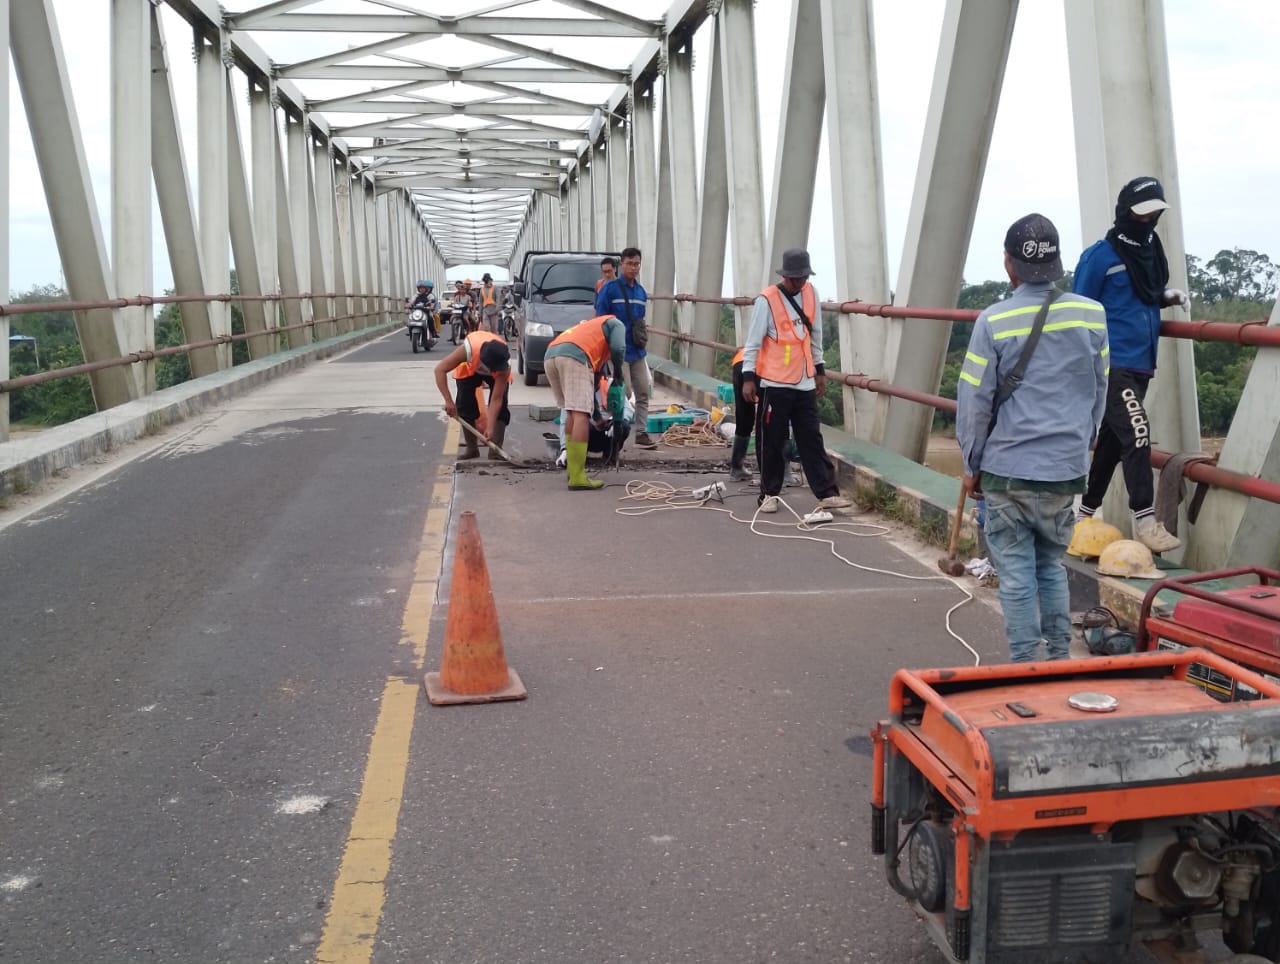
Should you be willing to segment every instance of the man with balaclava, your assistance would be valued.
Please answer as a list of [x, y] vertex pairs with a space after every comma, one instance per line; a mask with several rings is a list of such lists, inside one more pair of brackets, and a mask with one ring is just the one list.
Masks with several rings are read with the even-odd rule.
[[1092, 517], [1098, 511], [1117, 465], [1122, 465], [1133, 522], [1134, 537], [1156, 553], [1174, 550], [1182, 543], [1155, 518], [1150, 423], [1143, 401], [1156, 369], [1162, 307], [1189, 304], [1186, 292], [1168, 287], [1170, 272], [1161, 241], [1155, 230], [1159, 217], [1168, 207], [1160, 181], [1147, 175], [1129, 181], [1119, 192], [1114, 223], [1104, 238], [1084, 251], [1074, 273], [1073, 291], [1101, 302], [1105, 308], [1110, 349], [1110, 367], [1105, 412], [1096, 442], [1085, 493], [1079, 511], [1080, 518]]

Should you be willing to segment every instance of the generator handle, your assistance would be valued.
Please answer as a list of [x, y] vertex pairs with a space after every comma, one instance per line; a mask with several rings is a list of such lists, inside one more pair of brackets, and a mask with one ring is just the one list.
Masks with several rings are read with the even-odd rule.
[[1280, 584], [1280, 571], [1255, 566], [1213, 571], [1186, 576], [1170, 577], [1154, 583], [1148, 590], [1143, 599], [1136, 639], [1136, 648], [1140, 651], [1146, 650], [1149, 637], [1147, 623], [1159, 592], [1169, 591], [1211, 602], [1224, 607], [1274, 620], [1275, 613], [1245, 601], [1223, 596], [1219, 593], [1199, 587], [1197, 583], [1220, 580], [1249, 575], [1258, 576], [1258, 585], [1271, 585]]

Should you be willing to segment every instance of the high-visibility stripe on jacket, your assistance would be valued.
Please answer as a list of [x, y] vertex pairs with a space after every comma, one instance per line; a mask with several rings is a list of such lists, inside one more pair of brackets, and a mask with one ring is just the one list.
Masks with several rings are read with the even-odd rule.
[[[1064, 296], [1050, 306], [1043, 329], [1044, 335], [1074, 329], [1108, 330], [1103, 308], [1092, 301], [1083, 301]], [[984, 323], [990, 327], [990, 338], [993, 343], [1009, 339], [1029, 336], [1040, 306], [1033, 303], [986, 316]], [[959, 379], [979, 387], [990, 359], [971, 350], [967, 350]], [[1104, 373], [1109, 374], [1109, 345], [1104, 344], [1100, 351], [1104, 359]], [[1051, 338], [1044, 344], [1049, 351], [1053, 351]]]
[[743, 362], [745, 351], [745, 347], [739, 347], [732, 359], [731, 364], [731, 368]]
[[[495, 333], [483, 330], [479, 330], [468, 334], [464, 340], [466, 355], [470, 357], [471, 361], [465, 361], [452, 370], [452, 374], [455, 378], [464, 379], [477, 375], [481, 348], [487, 342], [497, 342], [506, 345], [505, 338]], [[514, 375], [509, 365], [506, 373], [508, 382], [514, 381]]]
[[481, 287], [482, 307], [492, 306], [496, 307], [496, 287], [491, 285]]
[[593, 372], [601, 370], [605, 361], [609, 359], [611, 353], [607, 337], [604, 332], [604, 325], [615, 317], [611, 315], [603, 315], [584, 321], [555, 337], [547, 347], [550, 348], [560, 344], [571, 344], [582, 350], [587, 356]]
[[[762, 379], [780, 384], [798, 384], [806, 377], [814, 377], [817, 371], [813, 361], [809, 329], [803, 322], [793, 321], [788, 313], [783, 294], [776, 285], [771, 285], [762, 292], [771, 310], [776, 339], [766, 336], [762, 341], [756, 363], [756, 374]], [[801, 307], [811, 325], [816, 316], [817, 308], [815, 290], [806, 282], [801, 293]], [[798, 339], [795, 333], [798, 326], [804, 334]]]

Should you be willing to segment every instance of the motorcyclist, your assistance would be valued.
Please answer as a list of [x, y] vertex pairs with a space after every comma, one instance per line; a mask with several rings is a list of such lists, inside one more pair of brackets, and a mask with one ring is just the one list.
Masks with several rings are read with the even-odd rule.
[[433, 338], [438, 337], [437, 314], [438, 300], [434, 290], [434, 282], [427, 280], [418, 280], [416, 287], [416, 293], [412, 301], [406, 301], [409, 312], [417, 308], [425, 310]]

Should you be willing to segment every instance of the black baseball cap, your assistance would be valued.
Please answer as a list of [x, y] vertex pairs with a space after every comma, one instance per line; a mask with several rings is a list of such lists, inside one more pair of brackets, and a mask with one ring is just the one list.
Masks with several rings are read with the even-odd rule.
[[480, 347], [479, 360], [490, 372], [509, 370], [509, 349], [506, 344], [496, 341], [487, 341]]
[[1018, 278], [1025, 282], [1035, 282], [1056, 281], [1064, 276], [1057, 229], [1049, 219], [1038, 213], [1032, 213], [1018, 220], [1008, 230], [1004, 244], [1005, 251], [1016, 264]]
[[1126, 210], [1138, 215], [1150, 215], [1169, 208], [1162, 185], [1158, 179], [1150, 176], [1143, 176], [1131, 180], [1121, 189], [1117, 203], [1118, 212]]

